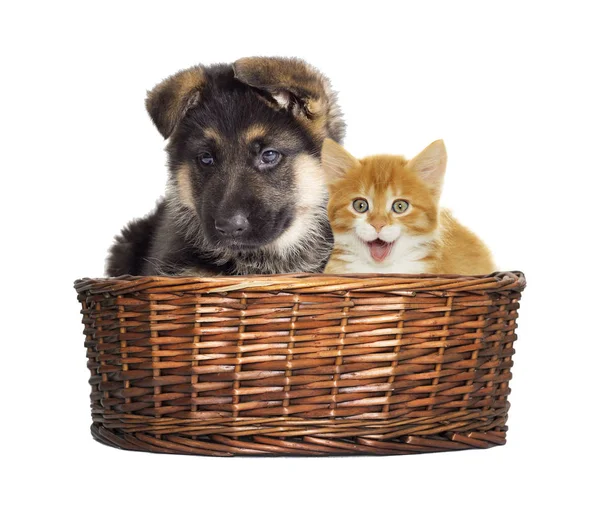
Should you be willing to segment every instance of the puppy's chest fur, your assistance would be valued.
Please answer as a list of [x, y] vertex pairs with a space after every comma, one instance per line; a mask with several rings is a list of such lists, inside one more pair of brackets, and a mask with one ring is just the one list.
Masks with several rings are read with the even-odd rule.
[[333, 236], [323, 207], [317, 207], [308, 221], [304, 218], [298, 218], [297, 223], [302, 223], [300, 231], [290, 244], [274, 244], [249, 251], [237, 251], [225, 248], [214, 247], [205, 240], [201, 223], [197, 217], [174, 200], [168, 199], [166, 205], [160, 211], [163, 215], [144, 269], [145, 275], [209, 276], [261, 274], [279, 274], [303, 272], [310, 273], [322, 272], [333, 245]]

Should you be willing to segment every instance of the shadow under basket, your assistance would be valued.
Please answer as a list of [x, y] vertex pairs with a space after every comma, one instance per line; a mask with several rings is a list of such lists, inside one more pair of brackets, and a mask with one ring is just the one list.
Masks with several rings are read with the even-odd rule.
[[519, 300], [526, 281], [521, 272], [505, 272], [484, 276], [384, 275], [270, 275], [209, 278], [135, 277], [78, 280], [75, 284], [82, 310], [91, 387], [92, 435], [100, 442], [123, 449], [167, 453], [211, 455], [388, 455], [484, 448], [505, 444], [509, 386]]

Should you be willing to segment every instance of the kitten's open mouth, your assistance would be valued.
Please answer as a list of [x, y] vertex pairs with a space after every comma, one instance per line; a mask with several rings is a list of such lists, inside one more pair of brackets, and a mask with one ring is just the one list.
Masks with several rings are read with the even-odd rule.
[[395, 242], [389, 243], [379, 239], [367, 242], [370, 252], [371, 256], [375, 261], [380, 262], [384, 261], [389, 255]]

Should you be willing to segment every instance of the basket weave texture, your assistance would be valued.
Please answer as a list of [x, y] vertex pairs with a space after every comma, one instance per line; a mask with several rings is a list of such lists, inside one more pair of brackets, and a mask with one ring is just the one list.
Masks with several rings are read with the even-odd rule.
[[489, 447], [505, 443], [509, 387], [519, 299], [526, 280], [518, 271], [481, 277], [417, 275], [282, 275], [211, 278], [129, 277], [78, 280], [75, 284], [82, 310], [91, 388], [92, 434], [99, 442], [125, 449], [169, 453], [215, 455], [301, 455], [402, 454]]

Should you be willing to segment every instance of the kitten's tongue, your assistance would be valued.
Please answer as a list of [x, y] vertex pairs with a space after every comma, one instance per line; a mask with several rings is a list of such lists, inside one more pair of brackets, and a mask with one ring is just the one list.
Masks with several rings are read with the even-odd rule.
[[385, 242], [379, 239], [377, 239], [368, 243], [370, 251], [371, 256], [374, 260], [378, 262], [382, 262], [390, 254], [393, 244]]

